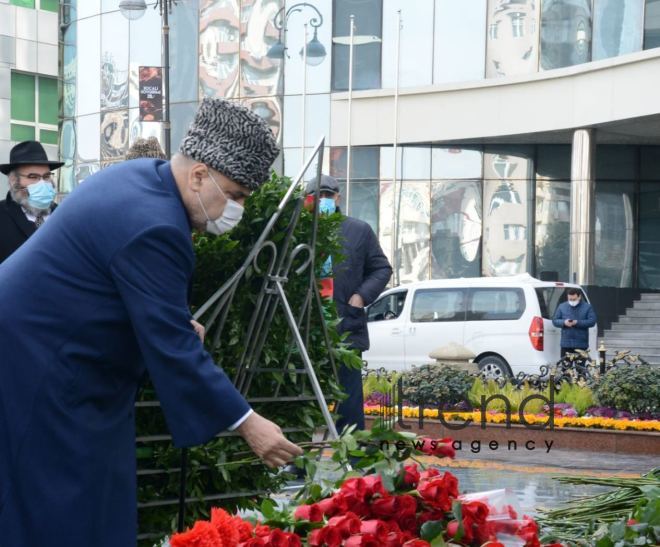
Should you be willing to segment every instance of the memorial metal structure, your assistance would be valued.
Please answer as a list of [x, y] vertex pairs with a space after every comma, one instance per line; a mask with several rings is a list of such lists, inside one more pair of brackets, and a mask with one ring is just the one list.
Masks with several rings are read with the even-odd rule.
[[[236, 365], [233, 382], [249, 403], [263, 403], [289, 401], [317, 401], [323, 416], [327, 438], [336, 439], [338, 434], [307, 349], [312, 314], [318, 312], [325, 342], [333, 373], [336, 377], [337, 369], [323, 312], [323, 306], [315, 273], [315, 253], [319, 223], [318, 208], [314, 208], [312, 228], [308, 241], [301, 242], [294, 237], [304, 205], [299, 189], [306, 184], [305, 175], [315, 162], [316, 197], [318, 201], [325, 138], [321, 138], [284, 195], [259, 237], [240, 267], [194, 314], [193, 318], [205, 325], [207, 347], [212, 353], [222, 351], [222, 342], [230, 309], [238, 288], [249, 273], [251, 279], [260, 278], [260, 290], [256, 297], [248, 328], [243, 337], [243, 348], [240, 360]], [[254, 379], [261, 374], [275, 372], [301, 375], [309, 381], [313, 394], [281, 397], [277, 388], [271, 396], [251, 396], [250, 389]], [[276, 367], [262, 365], [261, 357], [274, 319], [277, 313], [283, 314], [293, 343], [288, 351], [287, 359]], [[178, 530], [183, 531], [186, 502], [187, 449], [181, 450], [180, 488], [178, 506]], [[294, 310], [286, 291], [287, 283], [294, 276], [307, 276], [307, 290], [301, 306]], [[275, 231], [286, 209], [290, 215], [285, 234], [275, 238]], [[290, 368], [294, 352], [302, 362], [302, 367]]]

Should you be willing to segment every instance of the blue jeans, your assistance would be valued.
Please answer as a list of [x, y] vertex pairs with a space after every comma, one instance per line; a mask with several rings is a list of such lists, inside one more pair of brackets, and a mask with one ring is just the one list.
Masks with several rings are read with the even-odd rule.
[[348, 397], [339, 403], [338, 410], [339, 417], [336, 424], [337, 429], [340, 434], [344, 427], [355, 424], [360, 431], [365, 429], [362, 376], [361, 370], [349, 368], [341, 364], [338, 373], [340, 384]]

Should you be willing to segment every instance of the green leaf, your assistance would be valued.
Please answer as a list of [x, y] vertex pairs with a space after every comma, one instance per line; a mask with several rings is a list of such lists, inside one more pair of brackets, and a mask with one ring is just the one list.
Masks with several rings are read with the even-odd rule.
[[440, 536], [441, 538], [444, 531], [444, 523], [440, 520], [436, 521], [428, 521], [423, 524], [420, 530], [420, 537], [424, 540], [430, 542]]
[[274, 518], [275, 514], [275, 505], [273, 501], [267, 498], [262, 501], [260, 508], [260, 511], [265, 518], [268, 519]]

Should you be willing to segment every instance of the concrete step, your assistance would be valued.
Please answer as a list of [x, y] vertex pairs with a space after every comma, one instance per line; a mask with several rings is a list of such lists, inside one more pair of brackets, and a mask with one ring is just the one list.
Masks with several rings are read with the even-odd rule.
[[660, 293], [645, 293], [641, 295], [641, 301], [646, 302], [660, 302]]
[[658, 319], [660, 323], [660, 310], [639, 309], [635, 308], [627, 308], [625, 315], [627, 317], [645, 317]]
[[621, 337], [619, 338], [605, 337], [605, 346], [617, 349], [621, 348], [626, 349], [630, 349], [631, 347], [649, 349], [649, 348], [658, 349], [660, 354], [660, 339], [633, 339]]
[[618, 338], [635, 339], [646, 339], [654, 337], [660, 337], [660, 335], [653, 332], [634, 330], [630, 330], [616, 329], [614, 325], [613, 325], [612, 329], [604, 331], [602, 338], [606, 339], [605, 340]]
[[643, 300], [639, 300], [634, 302], [632, 309], [637, 310], [657, 310], [660, 314], [660, 299], [656, 301], [652, 300], [651, 301]]
[[626, 333], [633, 332], [653, 332], [657, 333], [660, 332], [660, 325], [652, 324], [621, 323], [620, 323], [612, 324], [612, 330], [616, 332]]
[[614, 328], [615, 325], [638, 325], [643, 328], [648, 326], [648, 329], [645, 328], [644, 330], [656, 330], [660, 333], [660, 318], [621, 316], [617, 323], [613, 323], [612, 327]]

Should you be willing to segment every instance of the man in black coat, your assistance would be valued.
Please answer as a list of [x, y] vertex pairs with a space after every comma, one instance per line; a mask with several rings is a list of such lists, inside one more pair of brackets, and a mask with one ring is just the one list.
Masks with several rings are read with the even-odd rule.
[[[373, 302], [385, 288], [392, 274], [392, 269], [388, 260], [384, 254], [375, 233], [366, 222], [349, 217], [344, 217], [341, 227], [341, 237], [343, 261], [332, 265], [333, 289], [333, 296], [341, 321], [339, 328], [340, 333], [349, 332], [348, 341], [353, 348], [361, 352], [369, 349], [369, 339], [365, 307]], [[347, 425], [356, 425], [360, 429], [364, 429], [363, 392], [361, 371], [348, 368], [342, 365], [339, 371], [339, 380], [348, 397], [339, 406], [337, 427], [340, 432]], [[331, 213], [339, 211], [340, 191], [336, 178], [325, 175], [321, 175], [319, 209], [321, 213]], [[315, 181], [311, 181], [306, 189], [308, 194], [315, 192]]]
[[61, 167], [63, 163], [50, 161], [42, 145], [35, 141], [25, 141], [14, 146], [10, 152], [9, 163], [0, 165], [0, 172], [8, 176], [9, 190], [6, 199], [0, 202], [0, 264], [18, 248], [46, 221], [55, 207], [53, 200], [56, 194], [53, 183], [51, 170]]

